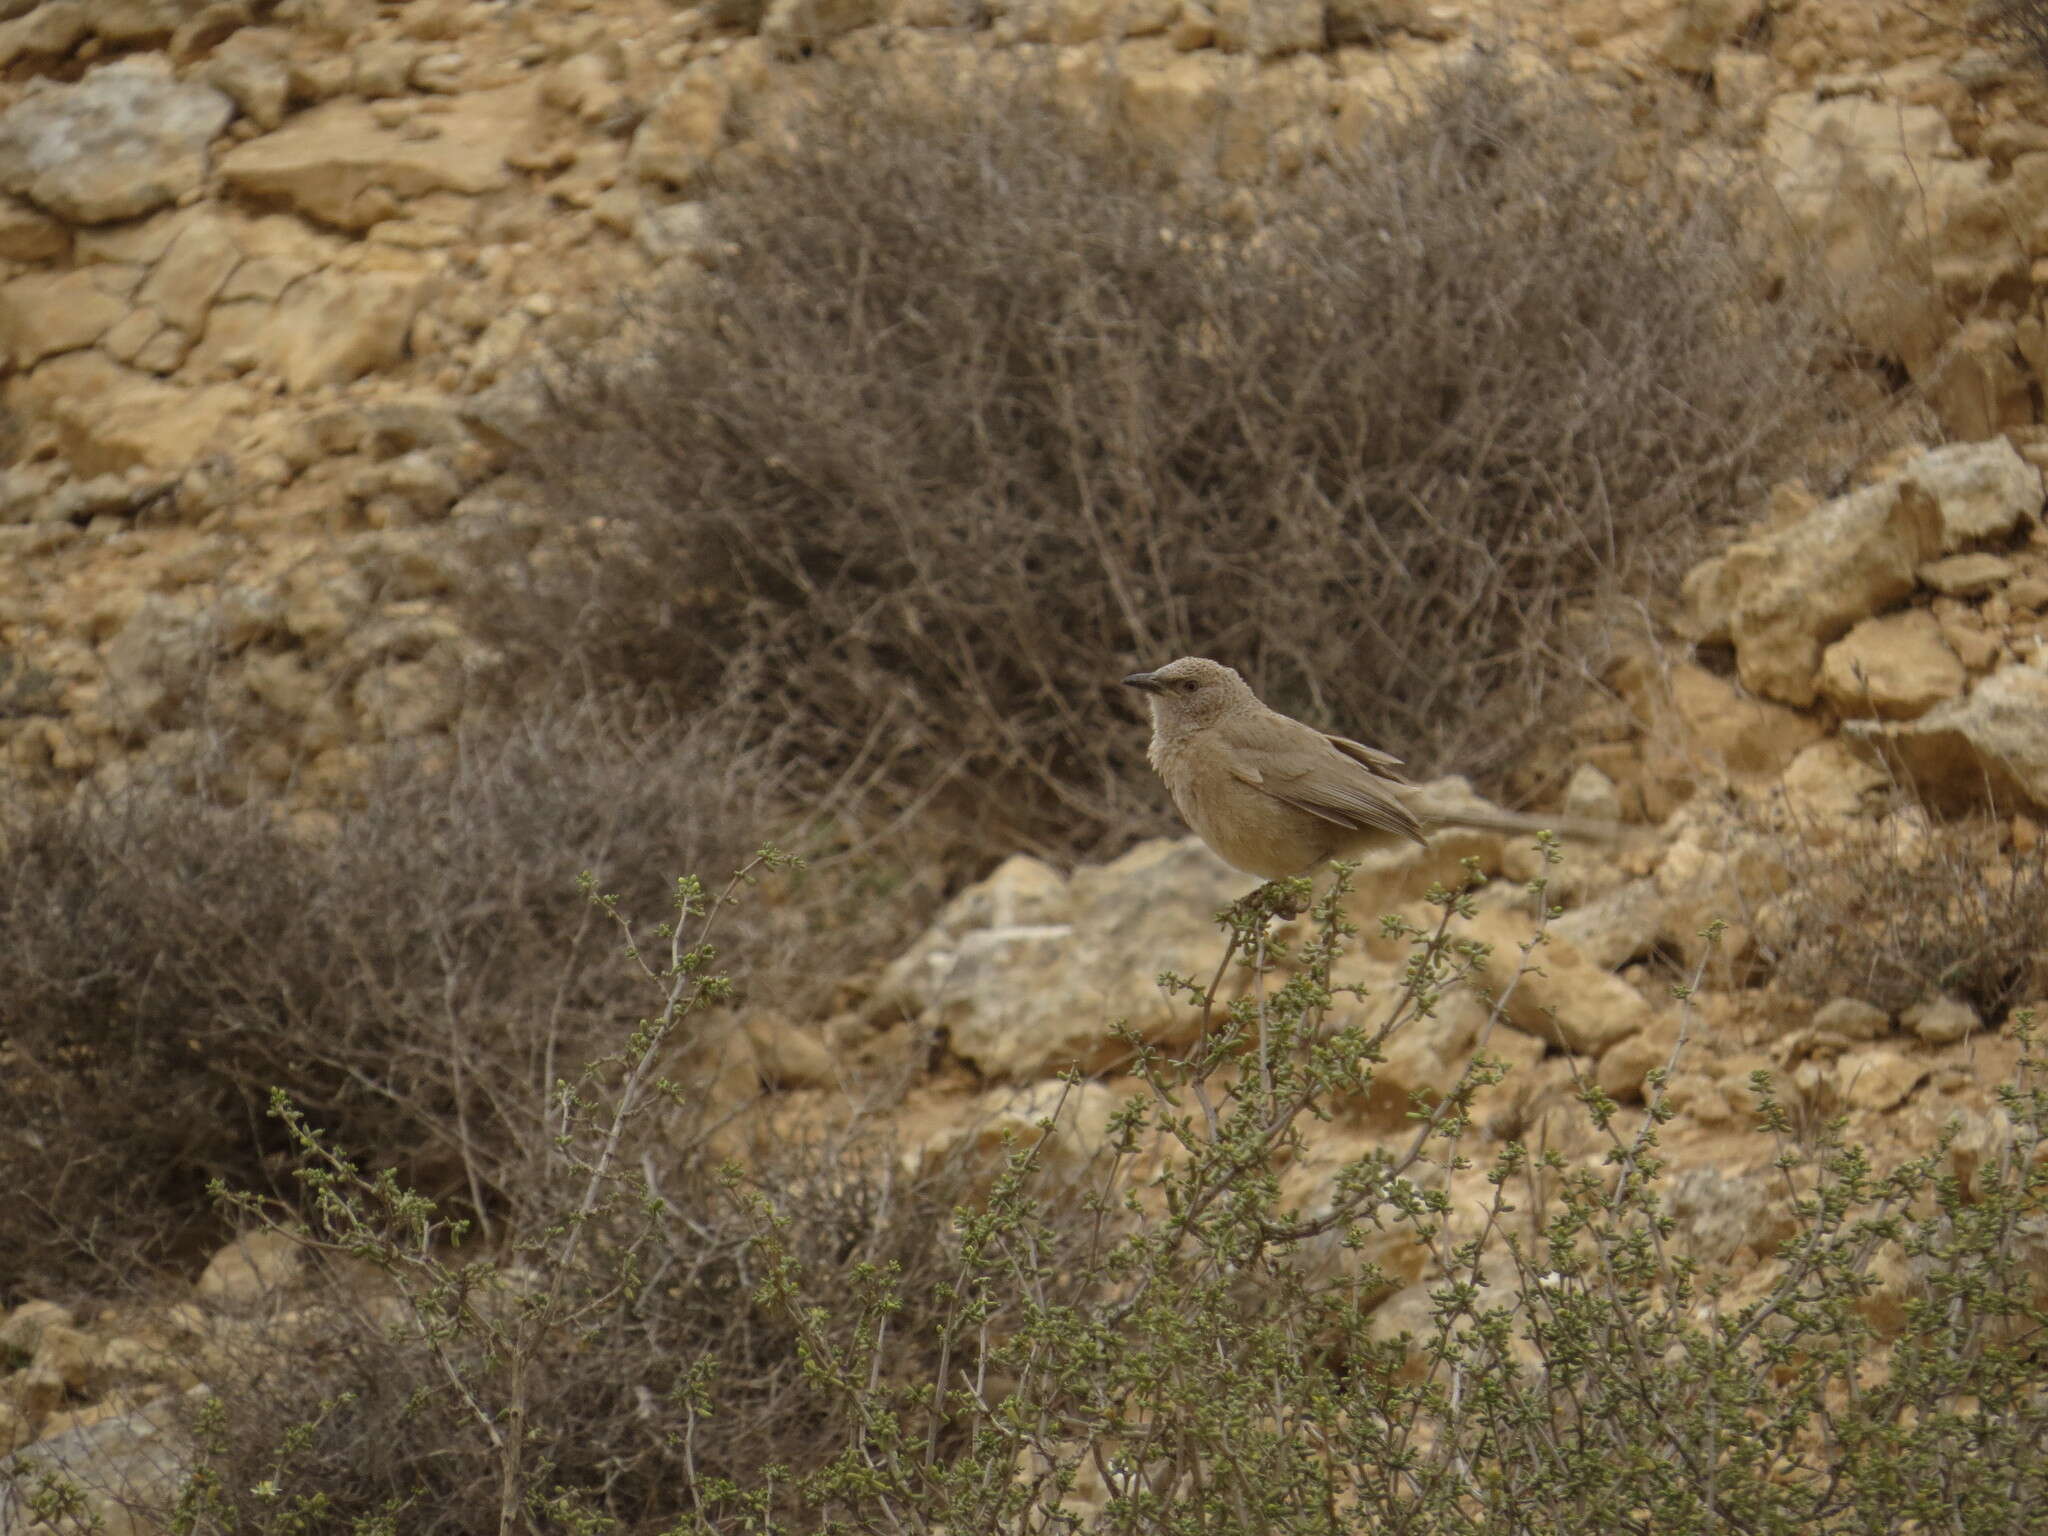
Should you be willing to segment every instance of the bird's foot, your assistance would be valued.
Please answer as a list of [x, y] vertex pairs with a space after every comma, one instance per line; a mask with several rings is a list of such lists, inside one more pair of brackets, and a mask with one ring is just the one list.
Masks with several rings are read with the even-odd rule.
[[1254, 890], [1248, 898], [1254, 907], [1274, 920], [1284, 922], [1298, 917], [1304, 909], [1304, 900], [1296, 882], [1283, 880], [1267, 882]]

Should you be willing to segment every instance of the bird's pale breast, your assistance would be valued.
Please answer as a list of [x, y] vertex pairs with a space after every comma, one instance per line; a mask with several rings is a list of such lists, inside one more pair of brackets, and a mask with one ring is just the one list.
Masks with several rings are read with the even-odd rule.
[[1162, 746], [1153, 762], [1184, 820], [1226, 864], [1265, 879], [1280, 879], [1303, 873], [1339, 852], [1358, 835], [1281, 801], [1237, 776], [1219, 756], [1191, 750], [1194, 739]]

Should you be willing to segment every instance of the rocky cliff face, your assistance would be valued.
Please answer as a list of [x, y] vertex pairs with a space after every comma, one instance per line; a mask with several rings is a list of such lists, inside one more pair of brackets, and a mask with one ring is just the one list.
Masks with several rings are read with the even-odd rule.
[[1377, 0], [1248, 5], [1174, 0], [1019, 0], [970, 8], [943, 0], [781, 0], [769, 5], [350, 3], [47, 0], [0, 23], [0, 359], [13, 461], [0, 477], [0, 635], [7, 649], [6, 772], [45, 791], [122, 777], [137, 754], [175, 757], [185, 730], [261, 740], [240, 771], [317, 801], [345, 792], [383, 743], [448, 730], [485, 655], [444, 618], [438, 600], [482, 571], [466, 536], [490, 510], [491, 453], [465, 426], [465, 402], [516, 375], [542, 345], [602, 335], [616, 295], [716, 255], [695, 192], [721, 156], [746, 155], [821, 62], [889, 63], [889, 87], [1006, 58], [1046, 65], [1063, 89], [1115, 92], [1138, 128], [1170, 144], [1223, 124], [1225, 167], [1284, 169], [1355, 138], [1364, 115], [1484, 38], [1514, 37], [1530, 69], [1563, 68], [1688, 123], [1703, 174], [1754, 181], [1786, 237], [1815, 246], [1844, 289], [1858, 338], [1918, 383], [1949, 436], [1968, 442], [2005, 432], [2023, 459], [2048, 453], [2035, 402], [2048, 353], [2032, 283], [2048, 249], [2048, 141], [2040, 81], [1915, 9], [1725, 0], [1522, 8]]

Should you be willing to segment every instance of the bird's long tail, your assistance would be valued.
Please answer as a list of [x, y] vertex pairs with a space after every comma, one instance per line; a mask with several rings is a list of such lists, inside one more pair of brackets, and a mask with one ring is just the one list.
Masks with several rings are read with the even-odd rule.
[[1547, 830], [1566, 840], [1613, 842], [1621, 837], [1623, 829], [1620, 823], [1598, 819], [1555, 814], [1529, 814], [1504, 811], [1488, 811], [1416, 806], [1426, 822], [1482, 830], [1532, 834]]

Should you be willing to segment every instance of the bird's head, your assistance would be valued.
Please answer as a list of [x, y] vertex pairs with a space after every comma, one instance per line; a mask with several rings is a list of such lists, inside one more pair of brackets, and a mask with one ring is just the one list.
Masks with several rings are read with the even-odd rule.
[[1206, 658], [1183, 657], [1153, 671], [1130, 674], [1122, 679], [1123, 684], [1149, 694], [1155, 722], [1160, 728], [1185, 732], [1200, 729], [1226, 714], [1257, 700], [1240, 675], [1233, 669]]

